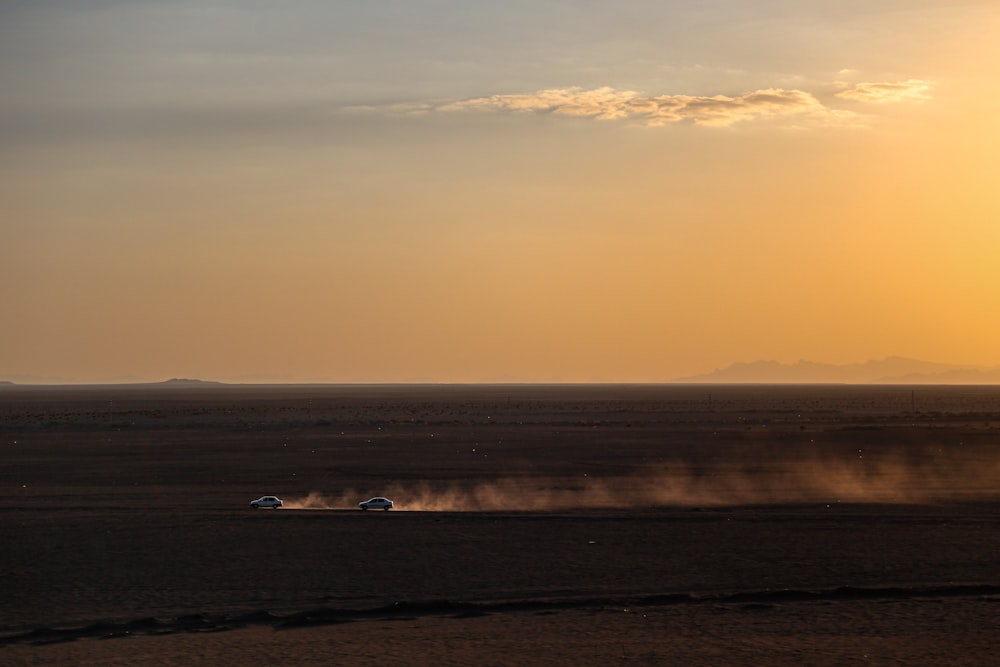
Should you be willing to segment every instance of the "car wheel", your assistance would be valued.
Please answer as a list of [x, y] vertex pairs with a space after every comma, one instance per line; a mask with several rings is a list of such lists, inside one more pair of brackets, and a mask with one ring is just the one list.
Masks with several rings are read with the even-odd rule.
[[364, 511], [367, 511], [368, 508], [364, 506], [363, 506], [360, 508]]
[[384, 510], [385, 511], [389, 511], [390, 508], [389, 507], [385, 507]]

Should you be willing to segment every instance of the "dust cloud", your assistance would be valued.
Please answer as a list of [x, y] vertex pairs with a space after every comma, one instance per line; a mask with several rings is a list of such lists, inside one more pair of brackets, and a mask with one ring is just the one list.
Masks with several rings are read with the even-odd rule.
[[309, 493], [306, 497], [300, 498], [284, 498], [282, 509], [317, 510], [342, 509], [347, 508], [351, 503], [350, 497], [345, 494], [338, 497], [327, 496], [315, 491]]
[[453, 512], [472, 511], [553, 511], [583, 509], [612, 509], [666, 507], [706, 507], [816, 503], [914, 504], [1000, 498], [1000, 459], [994, 456], [957, 459], [927, 454], [885, 455], [870, 458], [860, 451], [854, 459], [776, 460], [696, 463], [680, 461], [621, 477], [509, 477], [473, 484], [437, 482], [393, 483], [367, 492], [350, 489], [333, 496], [312, 491], [307, 497], [285, 501], [287, 509], [357, 509], [357, 503], [374, 495], [384, 495], [394, 501], [396, 510]]

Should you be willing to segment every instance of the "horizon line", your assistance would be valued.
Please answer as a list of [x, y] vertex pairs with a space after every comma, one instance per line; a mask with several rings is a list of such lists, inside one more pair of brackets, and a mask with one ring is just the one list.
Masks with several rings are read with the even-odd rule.
[[994, 381], [973, 382], [921, 381], [880, 380], [858, 381], [814, 380], [658, 380], [642, 381], [620, 380], [577, 381], [569, 380], [512, 380], [436, 381], [271, 381], [239, 382], [193, 379], [174, 379], [155, 381], [35, 382], [30, 383], [0, 380], [0, 390], [16, 388], [33, 389], [84, 388], [174, 388], [183, 389], [206, 388], [303, 387], [448, 387], [471, 386], [549, 387], [620, 386], [883, 386], [999, 386], [1000, 382]]

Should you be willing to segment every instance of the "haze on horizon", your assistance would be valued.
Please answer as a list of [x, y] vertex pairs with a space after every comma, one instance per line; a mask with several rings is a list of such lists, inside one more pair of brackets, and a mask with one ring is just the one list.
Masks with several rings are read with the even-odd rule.
[[1000, 135], [1000, 9], [994, 0], [850, 0], [661, 2], [386, 0], [380, 2], [88, 1], [0, 2], [0, 378], [45, 377], [84, 382], [191, 377], [226, 381], [379, 382], [402, 381], [665, 381], [755, 359], [846, 364], [894, 356], [980, 366], [999, 366]]

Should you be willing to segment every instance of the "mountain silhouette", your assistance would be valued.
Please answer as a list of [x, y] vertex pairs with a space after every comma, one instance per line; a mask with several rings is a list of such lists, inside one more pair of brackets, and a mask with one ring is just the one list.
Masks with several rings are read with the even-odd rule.
[[734, 383], [822, 383], [873, 384], [989, 384], [1000, 383], [1000, 367], [981, 367], [929, 362], [894, 356], [879, 360], [872, 360], [861, 363], [838, 365], [803, 360], [790, 364], [785, 364], [775, 361], [740, 362], [705, 374], [676, 379], [679, 382]]

